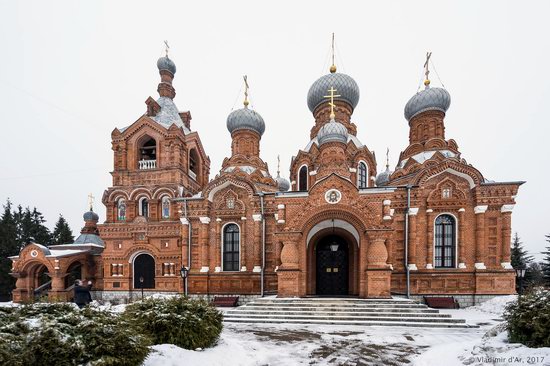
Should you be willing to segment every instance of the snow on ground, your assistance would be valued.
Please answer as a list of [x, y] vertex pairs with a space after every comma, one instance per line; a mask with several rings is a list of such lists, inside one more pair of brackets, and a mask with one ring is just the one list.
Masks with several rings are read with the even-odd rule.
[[[217, 345], [209, 349], [190, 351], [169, 344], [155, 345], [142, 366], [219, 365], [227, 366], [294, 365], [415, 365], [419, 366], [444, 364], [444, 366], [511, 365], [550, 365], [550, 348], [529, 348], [519, 344], [507, 343], [507, 335], [502, 323], [502, 315], [505, 305], [516, 298], [514, 295], [495, 298], [474, 307], [455, 310], [440, 310], [457, 318], [466, 319], [467, 323], [479, 325], [479, 328], [452, 329], [438, 328], [415, 328], [280, 324], [226, 324]], [[91, 305], [98, 309], [115, 313], [121, 313], [126, 306], [94, 301]], [[18, 306], [12, 303], [0, 303], [0, 306]]]

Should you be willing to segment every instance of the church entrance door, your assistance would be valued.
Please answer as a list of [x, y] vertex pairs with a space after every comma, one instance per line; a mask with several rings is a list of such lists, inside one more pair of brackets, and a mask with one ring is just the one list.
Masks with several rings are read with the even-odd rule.
[[155, 263], [154, 259], [151, 255], [147, 254], [140, 254], [135, 258], [134, 263], [134, 276], [133, 280], [134, 284], [134, 289], [151, 289], [155, 288]]
[[333, 234], [322, 238], [318, 243], [316, 249], [316, 294], [322, 296], [349, 295], [349, 246], [345, 239], [338, 235]]

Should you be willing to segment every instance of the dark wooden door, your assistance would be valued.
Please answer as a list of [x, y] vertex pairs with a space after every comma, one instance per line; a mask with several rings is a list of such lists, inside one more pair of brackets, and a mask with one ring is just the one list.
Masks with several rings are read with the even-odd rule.
[[322, 295], [326, 296], [333, 295], [349, 295], [349, 289], [348, 282], [349, 278], [349, 266], [348, 245], [341, 237], [332, 235], [321, 240], [317, 246], [316, 265], [316, 285], [317, 295]]
[[[153, 257], [147, 254], [141, 254], [136, 257], [134, 264], [134, 288], [137, 289], [145, 288], [146, 289], [151, 289], [155, 288], [155, 263]], [[142, 277], [143, 282], [139, 281]]]

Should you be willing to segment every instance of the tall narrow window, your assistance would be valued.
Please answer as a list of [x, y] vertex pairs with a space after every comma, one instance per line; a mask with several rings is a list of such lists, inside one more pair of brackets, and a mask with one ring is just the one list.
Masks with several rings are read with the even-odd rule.
[[148, 201], [147, 198], [143, 197], [139, 200], [139, 215], [146, 217], [148, 217], [149, 207]]
[[124, 198], [120, 198], [117, 203], [117, 220], [120, 221], [125, 221], [126, 219], [126, 203]]
[[302, 166], [299, 171], [298, 178], [298, 190], [301, 191], [307, 191], [308, 189], [308, 170], [307, 166]]
[[195, 180], [197, 180], [199, 175], [199, 157], [196, 149], [192, 148], [189, 152], [189, 175]]
[[357, 172], [358, 188], [362, 189], [363, 188], [367, 188], [368, 180], [367, 167], [365, 163], [363, 162], [359, 162]]
[[456, 248], [455, 236], [456, 230], [456, 223], [454, 218], [450, 215], [441, 215], [436, 218], [435, 225], [435, 268], [455, 268]]
[[239, 244], [240, 239], [239, 236], [239, 227], [235, 224], [229, 224], [224, 227], [223, 233], [223, 271], [239, 271], [239, 255], [240, 257], [239, 249], [240, 245]]
[[156, 147], [156, 143], [155, 139], [149, 137], [143, 141], [139, 148], [139, 152], [138, 167], [140, 169], [153, 169], [157, 168], [157, 163], [156, 159], [157, 155]]
[[170, 218], [170, 198], [166, 196], [162, 198], [162, 218], [166, 219], [169, 218]]

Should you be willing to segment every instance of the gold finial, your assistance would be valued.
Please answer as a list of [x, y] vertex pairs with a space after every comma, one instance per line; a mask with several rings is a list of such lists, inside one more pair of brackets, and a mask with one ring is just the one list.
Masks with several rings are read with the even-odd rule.
[[424, 84], [426, 88], [428, 88], [430, 84], [429, 75], [430, 71], [429, 70], [429, 63], [432, 53], [433, 52], [427, 52], [426, 55], [426, 61], [424, 65], [425, 71], [425, 79]]
[[93, 211], [93, 206], [94, 198], [95, 198], [92, 194], [91, 192], [88, 196], [88, 202], [90, 209], [90, 211]]
[[335, 109], [334, 98], [342, 96], [334, 93], [337, 91], [332, 85], [331, 88], [327, 91], [331, 94], [323, 97], [326, 98], [330, 98], [329, 106], [331, 107], [330, 120], [331, 118], [331, 120], [335, 118], [334, 107]]
[[332, 33], [332, 44], [331, 48], [332, 52], [332, 64], [330, 67], [330, 73], [335, 73], [337, 69], [335, 63], [335, 57], [334, 40], [334, 33]]
[[168, 57], [169, 48], [168, 42], [167, 40], [164, 41], [165, 47], [165, 52], [167, 59]]
[[280, 155], [278, 155], [277, 158], [278, 163], [277, 168], [277, 177], [280, 177]]
[[244, 75], [243, 77], [245, 85], [245, 89], [244, 94], [245, 94], [245, 98], [243, 102], [243, 103], [246, 109], [247, 108], [249, 104], [248, 97], [248, 92], [249, 86], [247, 80], [247, 75]]

